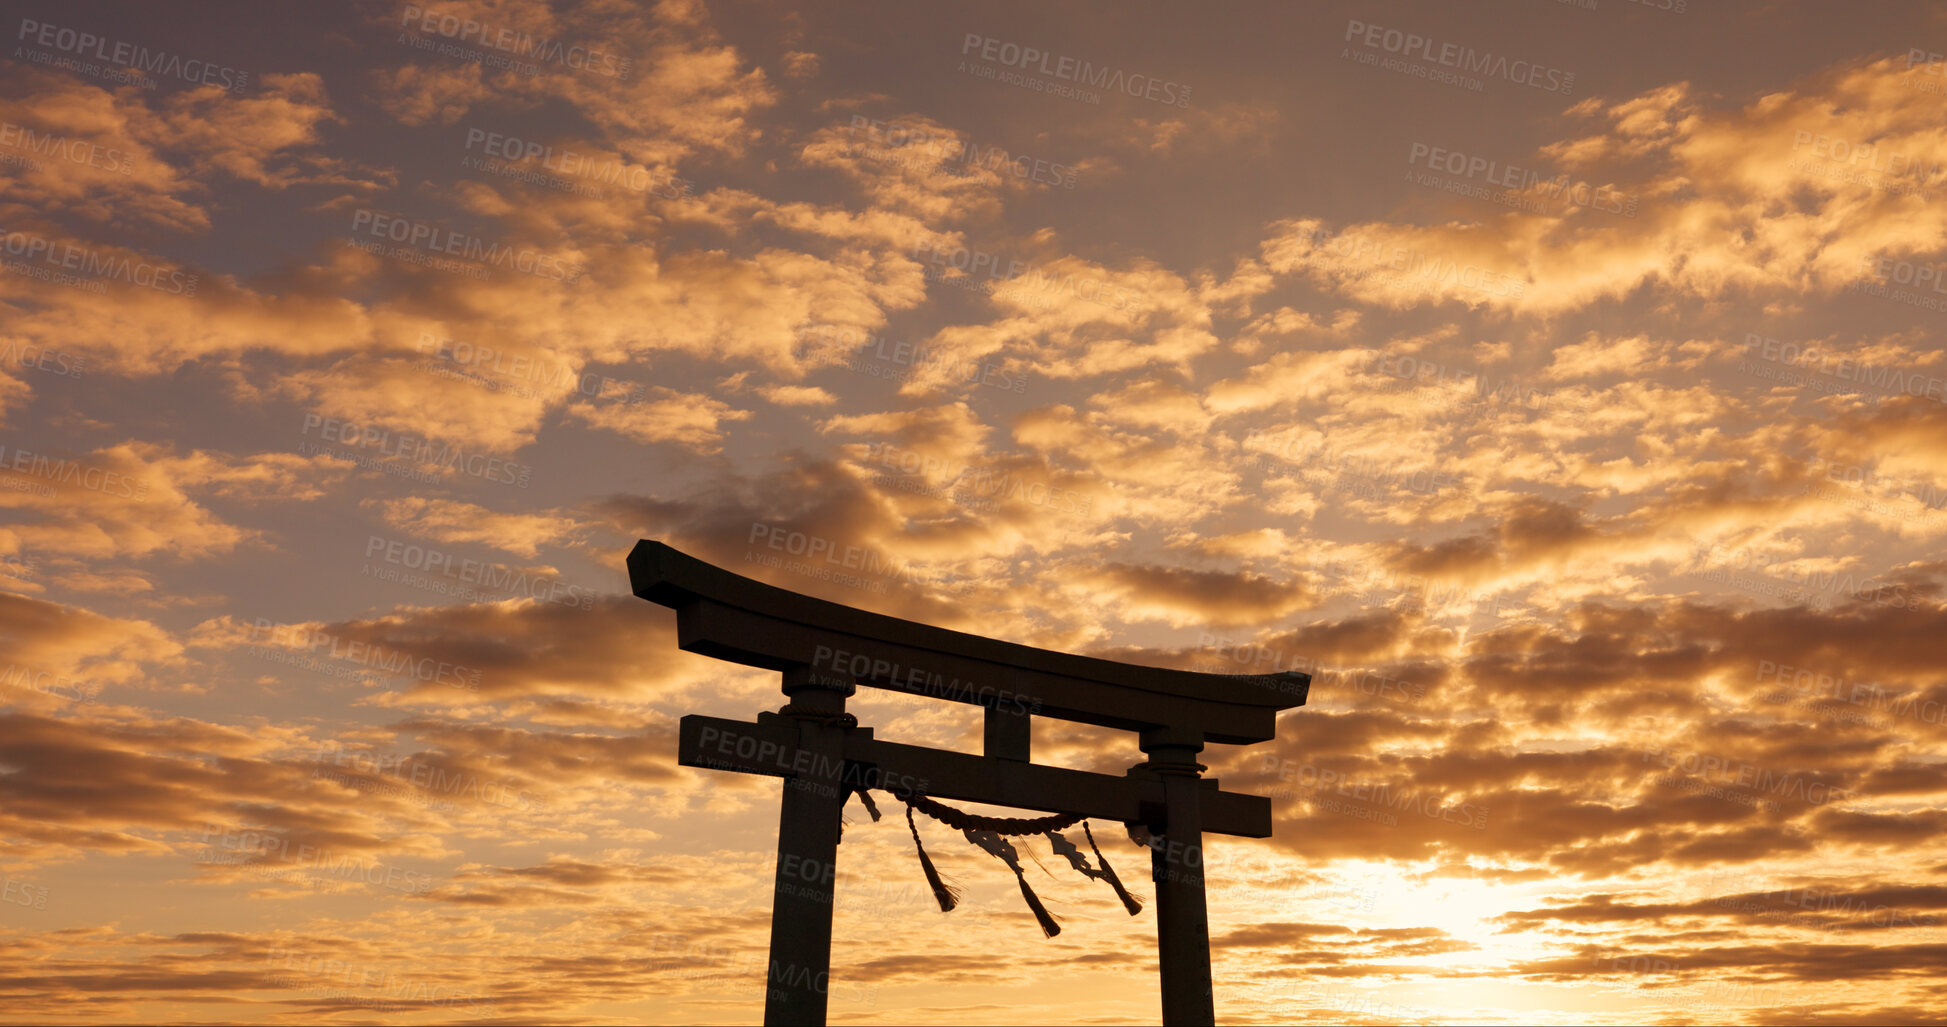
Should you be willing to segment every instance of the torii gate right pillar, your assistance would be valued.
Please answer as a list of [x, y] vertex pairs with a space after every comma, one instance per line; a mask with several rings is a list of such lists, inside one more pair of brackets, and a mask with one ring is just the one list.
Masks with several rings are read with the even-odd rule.
[[1143, 768], [1161, 779], [1165, 793], [1159, 832], [1152, 823], [1152, 873], [1157, 903], [1162, 1011], [1165, 1026], [1215, 1027], [1207, 906], [1201, 845], [1201, 773], [1205, 768], [1194, 760], [1204, 745], [1199, 732], [1168, 728], [1141, 732], [1141, 748], [1150, 758]]

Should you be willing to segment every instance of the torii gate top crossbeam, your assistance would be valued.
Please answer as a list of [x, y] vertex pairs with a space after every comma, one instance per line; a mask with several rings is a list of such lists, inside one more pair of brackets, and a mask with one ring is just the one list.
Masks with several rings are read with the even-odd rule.
[[755, 581], [689, 556], [661, 542], [641, 539], [628, 558], [633, 594], [677, 611], [679, 648], [702, 655], [772, 670], [807, 668], [864, 685], [993, 707], [999, 702], [1034, 703], [1034, 714], [1126, 730], [1187, 732], [1224, 744], [1250, 744], [1274, 739], [1277, 711], [1304, 705], [1310, 676], [1293, 673], [1259, 676], [1209, 674], [1129, 664], [1059, 652], [974, 635], [853, 608]]

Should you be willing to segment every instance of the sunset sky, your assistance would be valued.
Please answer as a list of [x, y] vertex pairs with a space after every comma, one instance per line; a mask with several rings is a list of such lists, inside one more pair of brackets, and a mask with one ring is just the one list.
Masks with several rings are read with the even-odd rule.
[[[691, 712], [747, 720], [784, 702], [776, 675], [677, 651], [672, 612], [630, 595], [624, 557], [644, 537], [781, 588], [965, 632], [1140, 664], [1227, 673], [1311, 672], [1311, 696], [1265, 744], [1203, 751], [1224, 788], [1272, 797], [1275, 835], [1208, 845], [1218, 1023], [1947, 1023], [1947, 75], [1947, 14], [1936, 4], [1809, 5], [1713, 0], [1500, 0], [1494, 3], [432, 3], [122, 5], [35, 0], [6, 5], [0, 131], [0, 1022], [757, 1023], [762, 1007], [780, 782], [676, 765], [676, 721]], [[1156, 911], [1133, 916], [1035, 840], [1029, 877], [1066, 929], [1044, 940], [1006, 867], [938, 824], [921, 823], [930, 854], [967, 897], [950, 915], [933, 906], [901, 817], [871, 824], [854, 803], [838, 862], [833, 1023], [1156, 1023]], [[863, 689], [849, 707], [883, 739], [978, 752], [978, 708]], [[1035, 761], [1117, 774], [1143, 758], [1132, 734], [1037, 719]], [[1115, 823], [1093, 825], [1106, 855], [1145, 898], [1147, 856]], [[810, 546], [864, 554], [854, 569], [798, 559]]]

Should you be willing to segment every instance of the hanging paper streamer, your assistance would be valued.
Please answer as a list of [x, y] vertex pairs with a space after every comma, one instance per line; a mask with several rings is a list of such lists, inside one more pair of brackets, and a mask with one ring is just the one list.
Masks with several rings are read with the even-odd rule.
[[1055, 852], [1067, 858], [1073, 868], [1091, 878], [1104, 881], [1110, 885], [1130, 915], [1136, 915], [1142, 908], [1142, 902], [1128, 892], [1096, 845], [1086, 821], [1083, 821], [1084, 830], [1099, 867], [1091, 866], [1086, 856], [1063, 835], [1057, 832], [1048, 832], [1048, 837]]
[[1060, 832], [1050, 831], [1046, 835], [1054, 852], [1068, 860], [1072, 868], [1089, 877], [1098, 879], [1102, 876], [1089, 862], [1077, 847]]
[[969, 830], [964, 832], [969, 840], [1007, 864], [1015, 874], [1024, 898], [1046, 936], [1051, 938], [1059, 934], [1061, 929], [1057, 920], [1043, 905], [1026, 880], [1018, 854], [1013, 845], [993, 832]]

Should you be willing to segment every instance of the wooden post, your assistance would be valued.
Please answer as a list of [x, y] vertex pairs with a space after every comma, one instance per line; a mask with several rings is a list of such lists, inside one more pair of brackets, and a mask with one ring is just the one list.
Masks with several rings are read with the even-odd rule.
[[1194, 761], [1203, 741], [1192, 732], [1168, 728], [1142, 732], [1142, 749], [1150, 757], [1147, 769], [1161, 777], [1164, 788], [1164, 825], [1159, 837], [1152, 839], [1152, 867], [1157, 903], [1163, 1024], [1173, 1027], [1212, 1027], [1215, 1022], [1201, 835], [1201, 766]]
[[855, 688], [800, 669], [785, 672], [783, 689], [797, 718], [800, 752], [809, 754], [784, 782], [781, 805], [764, 1022], [767, 1027], [822, 1027], [826, 1025], [836, 857], [846, 790], [841, 783], [846, 728], [828, 721], [844, 714], [845, 699]]
[[988, 759], [1007, 759], [1025, 762], [1030, 761], [1031, 725], [1030, 716], [1024, 713], [1018, 714], [990, 707], [984, 710], [983, 753]]

